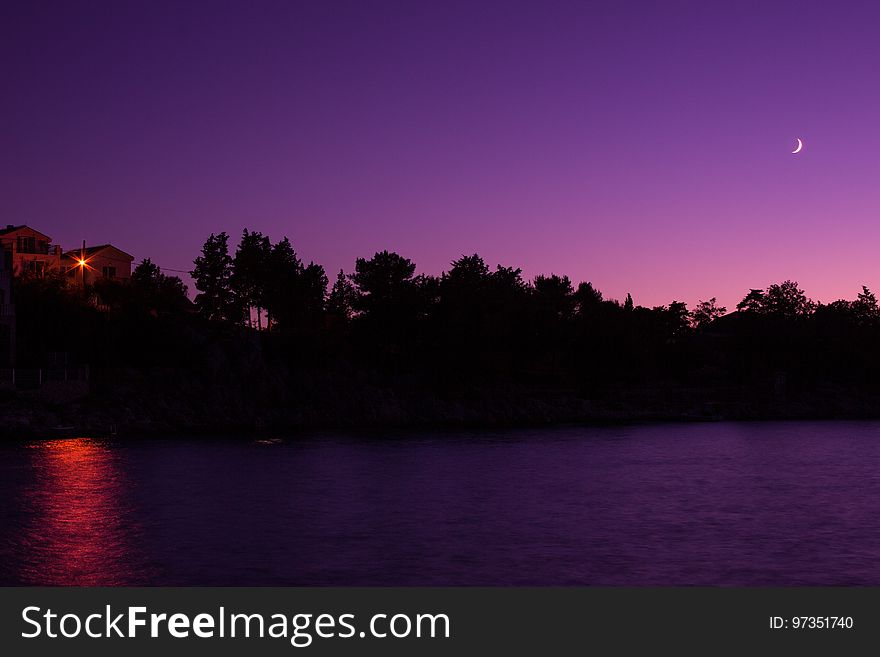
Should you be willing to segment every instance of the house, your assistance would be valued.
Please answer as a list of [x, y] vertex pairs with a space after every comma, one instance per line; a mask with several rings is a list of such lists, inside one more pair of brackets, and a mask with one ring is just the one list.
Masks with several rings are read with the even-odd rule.
[[89, 285], [100, 279], [105, 279], [126, 282], [130, 279], [133, 256], [110, 244], [96, 246], [68, 251], [63, 254], [61, 265], [73, 283], [80, 285], [84, 284]]
[[15, 329], [16, 325], [15, 310], [12, 301], [12, 269], [13, 253], [0, 248], [0, 367], [10, 365], [14, 362], [15, 344]]
[[60, 246], [51, 245], [51, 237], [25, 225], [7, 225], [5, 229], [0, 230], [0, 248], [5, 252], [11, 253], [11, 273], [16, 276], [28, 274], [40, 277], [51, 271], [60, 272], [62, 264], [62, 251]]

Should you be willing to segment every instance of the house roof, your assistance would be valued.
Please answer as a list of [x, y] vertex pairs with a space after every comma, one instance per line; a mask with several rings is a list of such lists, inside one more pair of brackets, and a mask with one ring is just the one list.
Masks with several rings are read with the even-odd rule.
[[96, 254], [106, 249], [113, 249], [133, 261], [134, 257], [126, 252], [110, 244], [104, 244], [95, 246], [87, 247], [83, 253], [83, 249], [75, 249], [67, 251], [63, 254], [65, 257], [77, 259], [84, 253], [87, 258], [91, 257]]
[[0, 229], [0, 236], [9, 235], [22, 230], [26, 230], [42, 237], [49, 241], [51, 238], [47, 235], [41, 232], [26, 225], [17, 225], [17, 226], [9, 224], [4, 228]]

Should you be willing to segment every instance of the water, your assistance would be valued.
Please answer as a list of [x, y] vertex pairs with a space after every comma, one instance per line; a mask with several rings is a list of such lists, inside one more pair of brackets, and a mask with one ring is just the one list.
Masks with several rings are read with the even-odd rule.
[[5, 444], [0, 450], [0, 584], [89, 585], [727, 585], [880, 584], [880, 423], [856, 422], [661, 425], [619, 428], [567, 428], [479, 433], [428, 433], [367, 437], [323, 435], [284, 441], [178, 439], [110, 442], [82, 438]]

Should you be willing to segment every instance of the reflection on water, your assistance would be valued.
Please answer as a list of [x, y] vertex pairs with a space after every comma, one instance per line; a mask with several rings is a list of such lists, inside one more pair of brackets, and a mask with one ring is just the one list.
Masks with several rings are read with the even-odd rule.
[[28, 446], [32, 470], [32, 484], [21, 490], [16, 503], [28, 513], [17, 539], [17, 550], [25, 554], [19, 574], [22, 584], [95, 586], [137, 583], [138, 575], [132, 568], [136, 562], [134, 538], [135, 530], [125, 505], [126, 483], [117, 463], [118, 455], [109, 447], [91, 439], [77, 438], [36, 442]]
[[145, 441], [52, 440], [28, 444], [0, 442], [0, 584], [305, 585], [880, 585], [880, 422], [792, 422], [538, 429], [496, 432], [421, 432], [387, 437], [332, 435], [286, 439], [205, 441], [174, 437]]

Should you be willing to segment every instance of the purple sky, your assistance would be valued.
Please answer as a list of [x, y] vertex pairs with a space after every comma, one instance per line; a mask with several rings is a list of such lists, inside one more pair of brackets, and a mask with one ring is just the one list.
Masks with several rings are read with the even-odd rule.
[[[631, 293], [642, 306], [715, 296], [731, 307], [751, 288], [795, 278], [813, 299], [853, 298], [862, 284], [880, 287], [880, 182], [877, 161], [880, 150], [880, 50], [876, 34], [880, 13], [870, 2], [453, 2], [332, 2], [7, 2], [0, 9], [0, 222], [38, 227], [66, 247], [107, 241], [167, 268], [188, 269], [208, 233], [225, 230], [237, 237], [243, 226], [291, 239], [301, 257], [323, 263], [332, 279], [339, 267], [351, 272], [355, 258], [387, 247], [415, 260], [422, 272], [439, 273], [458, 255], [479, 252], [488, 262], [519, 265], [527, 275], [556, 272], [591, 281], [612, 298]], [[791, 155], [797, 136], [806, 142], [802, 154]]]

